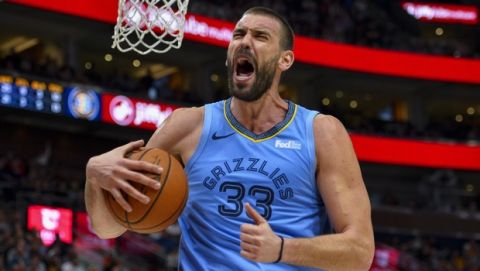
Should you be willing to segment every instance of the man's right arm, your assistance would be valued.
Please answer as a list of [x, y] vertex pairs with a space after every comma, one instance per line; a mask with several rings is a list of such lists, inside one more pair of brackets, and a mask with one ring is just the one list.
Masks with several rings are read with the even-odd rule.
[[[163, 170], [155, 165], [142, 161], [136, 161], [125, 158], [126, 154], [143, 146], [145, 142], [142, 140], [129, 143], [97, 156], [90, 158], [86, 167], [85, 202], [87, 211], [90, 217], [93, 229], [100, 238], [116, 238], [127, 230], [115, 221], [105, 204], [103, 190], [108, 191], [125, 210], [129, 211], [131, 207], [121, 194], [123, 192], [143, 203], [147, 203], [148, 198], [133, 187], [128, 181], [132, 181], [147, 185], [155, 189], [159, 189], [158, 182], [138, 172], [147, 172], [158, 174]], [[164, 123], [152, 136], [147, 145], [148, 148], [154, 147], [161, 148], [184, 159], [189, 157], [198, 140], [203, 122], [203, 108], [187, 108], [174, 111]]]
[[106, 207], [103, 203], [104, 199], [102, 189], [87, 179], [85, 186], [85, 198], [86, 208], [89, 215], [92, 227], [99, 238], [106, 239], [115, 238], [123, 234], [127, 229], [114, 221], [114, 219], [108, 211]]
[[115, 199], [126, 211], [130, 211], [131, 207], [123, 197], [121, 191], [123, 191], [141, 202], [147, 203], [149, 199], [133, 187], [127, 180], [138, 182], [149, 186], [158, 189], [157, 182], [135, 171], [144, 171], [159, 174], [163, 170], [153, 164], [141, 161], [135, 161], [123, 157], [128, 153], [145, 145], [142, 139], [138, 141], [132, 142], [95, 157], [90, 158], [87, 164], [86, 169], [85, 199], [86, 209], [89, 215], [92, 226], [95, 232], [99, 237], [104, 239], [117, 237], [127, 230], [115, 221], [105, 204], [103, 190], [109, 191]]

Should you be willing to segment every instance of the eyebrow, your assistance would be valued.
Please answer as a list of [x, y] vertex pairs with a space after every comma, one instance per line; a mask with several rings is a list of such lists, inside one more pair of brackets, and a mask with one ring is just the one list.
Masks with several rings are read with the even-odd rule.
[[270, 31], [265, 28], [253, 28], [247, 29], [244, 27], [239, 27], [235, 29], [234, 29], [233, 33], [244, 33], [248, 31], [249, 30], [253, 32], [255, 34], [261, 34], [269, 36], [271, 36], [271, 32], [273, 31]]

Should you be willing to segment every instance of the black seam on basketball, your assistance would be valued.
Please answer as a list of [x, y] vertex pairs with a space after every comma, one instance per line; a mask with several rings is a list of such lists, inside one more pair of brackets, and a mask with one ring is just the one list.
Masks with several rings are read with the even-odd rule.
[[[145, 211], [144, 215], [137, 220], [135, 221], [128, 221], [129, 225], [132, 225], [141, 222], [149, 213], [155, 204], [161, 194], [161, 193], [167, 182], [171, 167], [171, 158], [169, 154], [167, 152], [168, 160], [168, 166], [167, 173], [161, 175], [164, 175], [163, 179], [164, 183], [160, 182], [162, 184], [161, 188], [156, 194], [155, 198], [150, 205], [150, 207]], [[149, 151], [151, 150], [147, 150], [139, 159], [139, 160]]]
[[184, 203], [182, 208], [178, 208], [172, 216], [171, 216], [167, 219], [161, 223], [159, 223], [153, 226], [144, 228], [133, 228], [131, 229], [138, 232], [149, 233], [151, 232], [149, 230], [153, 229], [164, 223], [169, 220], [170, 220], [171, 217], [179, 215], [183, 210], [186, 204], [187, 200], [184, 200]]
[[162, 224], [169, 220], [173, 217], [176, 216], [180, 217], [180, 213], [182, 213], [185, 207], [188, 200], [188, 198], [185, 194], [185, 198], [184, 196], [182, 207], [177, 209], [168, 219], [166, 219], [161, 223], [159, 223], [153, 226], [144, 228], [133, 228], [135, 231], [143, 233], [150, 233], [149, 229], [150, 230], [157, 227]]
[[185, 189], [185, 193], [184, 194], [182, 207], [177, 209], [173, 214], [163, 221], [162, 222], [150, 227], [142, 228], [132, 228], [133, 230], [138, 231], [144, 231], [155, 228], [169, 220], [173, 217], [182, 212], [185, 207], [188, 200], [188, 182], [187, 185], [187, 189]]

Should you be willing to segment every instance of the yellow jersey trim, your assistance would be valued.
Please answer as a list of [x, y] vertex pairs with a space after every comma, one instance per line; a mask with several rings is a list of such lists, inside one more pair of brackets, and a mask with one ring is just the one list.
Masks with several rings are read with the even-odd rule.
[[297, 111], [297, 104], [292, 103], [294, 106], [294, 110], [292, 115], [291, 113], [291, 117], [285, 125], [272, 135], [265, 138], [257, 139], [253, 138], [250, 136], [242, 132], [232, 124], [230, 120], [227, 116], [227, 102], [225, 99], [224, 104], [224, 117], [231, 128], [239, 134], [255, 143], [259, 143], [273, 138], [279, 134], [283, 131], [292, 123], [295, 118]]

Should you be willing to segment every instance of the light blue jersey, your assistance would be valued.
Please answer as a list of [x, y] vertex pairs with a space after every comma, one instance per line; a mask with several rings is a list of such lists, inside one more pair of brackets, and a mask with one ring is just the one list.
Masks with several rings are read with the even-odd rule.
[[313, 119], [318, 112], [308, 110], [290, 102], [285, 119], [266, 133], [257, 135], [244, 128], [235, 118], [230, 110], [231, 99], [206, 105], [203, 129], [197, 148], [185, 168], [189, 182], [189, 198], [179, 222], [183, 234], [181, 239], [179, 269], [188, 271], [211, 270], [311, 270], [311, 269], [283, 264], [263, 264], [254, 262], [240, 256], [240, 226], [245, 223], [254, 223], [253, 219], [247, 216], [244, 205], [247, 201], [267, 220], [275, 233], [285, 237], [310, 237], [330, 232], [330, 227], [324, 205], [318, 193], [315, 176], [316, 164], [313, 130]]

